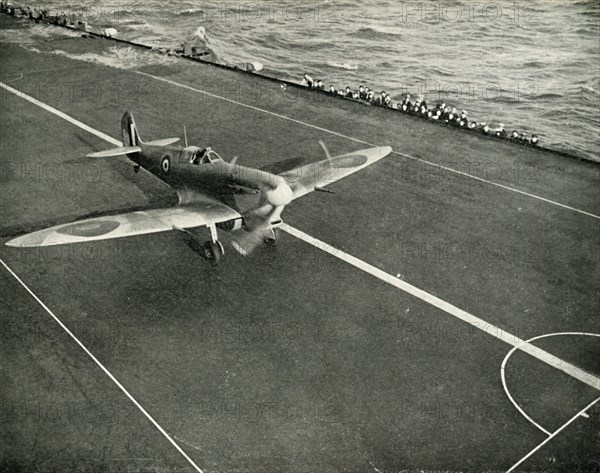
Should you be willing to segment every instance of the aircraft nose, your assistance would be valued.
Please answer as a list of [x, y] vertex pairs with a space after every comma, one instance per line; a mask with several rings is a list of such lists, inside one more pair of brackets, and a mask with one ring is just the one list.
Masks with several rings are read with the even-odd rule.
[[278, 184], [276, 188], [266, 191], [266, 197], [268, 202], [275, 207], [287, 205], [293, 198], [293, 192], [287, 183], [282, 179]]

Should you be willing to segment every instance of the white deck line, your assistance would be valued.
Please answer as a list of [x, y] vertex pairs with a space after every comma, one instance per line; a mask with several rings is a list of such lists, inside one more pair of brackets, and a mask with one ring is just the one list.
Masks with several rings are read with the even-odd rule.
[[[501, 379], [504, 390], [509, 399], [520, 413], [531, 423], [545, 434], [549, 436], [552, 434], [536, 422], [519, 406], [510, 393], [505, 378], [506, 364], [510, 358], [519, 347], [513, 347], [506, 355], [501, 365]], [[585, 336], [600, 337], [600, 334], [597, 334], [585, 332], [557, 332], [555, 333], [545, 334], [534, 337], [527, 340], [527, 343], [540, 339], [556, 336], [566, 335], [567, 336]]]
[[203, 473], [199, 466], [192, 460], [166, 431], [145, 409], [114, 376], [65, 325], [18, 276], [1, 258], [0, 262], [4, 267], [16, 280], [33, 298], [80, 347], [92, 360], [110, 379], [129, 399], [138, 409], [175, 448], [194, 469], [197, 473]]
[[[168, 79], [139, 71], [131, 71], [137, 74], [148, 77], [179, 87], [183, 88], [247, 108], [267, 114], [288, 121], [321, 131], [359, 143], [374, 147], [378, 145], [347, 135], [277, 113], [215, 94]], [[435, 163], [397, 151], [393, 151], [394, 154], [451, 172], [468, 177], [470, 179], [485, 183], [510, 191], [569, 210], [598, 219], [600, 219], [600, 216], [568, 205], [502, 184], [481, 178], [468, 173]]]
[[487, 322], [431, 294], [393, 276], [359, 259], [284, 223], [280, 228], [295, 237], [381, 280], [479, 329], [555, 368], [600, 391], [600, 379], [589, 373]]
[[580, 416], [584, 417], [588, 417], [586, 411], [590, 409], [593, 405], [600, 401], [600, 397], [593, 401], [575, 415], [568, 421], [562, 426], [554, 432], [547, 438], [533, 449], [510, 468], [505, 473], [511, 473], [520, 465], [530, 457], [543, 446], [556, 436]]
[[[590, 386], [600, 390], [600, 379], [520, 339], [515, 336], [488, 323], [428, 293], [394, 277], [375, 267], [346, 253], [334, 248], [299, 230], [293, 228], [283, 223], [281, 228], [296, 237], [351, 264], [356, 267], [452, 315], [488, 333], [492, 328], [492, 335], [509, 344], [518, 348], [536, 358], [564, 372]], [[121, 142], [36, 99], [0, 82], [0, 86], [26, 100], [56, 115], [88, 132], [105, 140], [112, 144], [120, 146]]]

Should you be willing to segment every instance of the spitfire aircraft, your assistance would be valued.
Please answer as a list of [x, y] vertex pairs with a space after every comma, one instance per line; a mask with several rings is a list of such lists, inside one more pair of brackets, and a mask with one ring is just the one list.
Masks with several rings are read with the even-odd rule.
[[243, 255], [247, 255], [258, 246], [274, 242], [276, 238], [275, 229], [282, 224], [281, 214], [286, 205], [298, 198], [313, 191], [331, 192], [325, 186], [366, 167], [388, 155], [393, 150], [388, 146], [371, 148], [332, 157], [322, 142], [327, 159], [302, 166], [277, 174], [236, 164], [237, 157], [227, 163], [212, 149], [193, 146], [185, 146], [174, 146], [180, 138], [170, 138], [147, 142], [141, 140], [132, 115], [126, 111], [121, 120], [123, 147], [92, 153], [86, 156], [98, 158], [124, 156], [133, 162], [135, 173], [142, 167], [169, 185], [178, 194], [179, 203], [171, 207], [145, 210], [86, 219], [47, 228], [12, 239], [6, 245], [16, 247], [33, 247], [66, 244], [139, 235], [180, 229], [190, 235], [189, 229], [205, 226], [210, 229], [210, 239], [200, 246], [202, 257], [216, 265], [224, 253], [224, 248], [218, 237], [218, 229], [232, 233], [232, 246]]

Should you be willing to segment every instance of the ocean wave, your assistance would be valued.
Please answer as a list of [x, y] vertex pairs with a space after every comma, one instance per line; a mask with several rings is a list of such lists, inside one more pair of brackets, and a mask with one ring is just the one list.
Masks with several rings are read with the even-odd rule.
[[588, 10], [584, 10], [579, 12], [579, 15], [597, 17], [600, 12], [600, 8], [597, 3], [596, 0], [592, 0], [591, 4], [581, 5], [579, 6], [583, 6], [588, 8]]
[[150, 65], [168, 65], [176, 63], [176, 58], [167, 55], [155, 53], [156, 54], [149, 54], [145, 51], [137, 50], [131, 47], [127, 47], [123, 48], [114, 46], [102, 54], [90, 53], [86, 53], [80, 54], [67, 52], [63, 50], [54, 50], [52, 53], [73, 59], [88, 62], [105, 65], [115, 68], [128, 70]]
[[591, 152], [582, 146], [578, 145], [568, 138], [563, 140], [553, 140], [551, 137], [550, 140], [546, 145], [558, 151], [566, 153], [583, 158], [590, 159], [597, 162], [600, 162], [600, 156], [596, 153]]
[[270, 50], [276, 47], [279, 48], [283, 48], [287, 49], [290, 48], [291, 40], [281, 35], [274, 33], [266, 33], [268, 34], [257, 36], [253, 39], [254, 44], [258, 45], [267, 49]]
[[112, 14], [114, 18], [119, 18], [119, 21], [126, 21], [128, 20], [123, 20], [121, 17], [128, 15], [138, 15], [142, 13], [144, 13], [138, 10], [117, 9], [112, 11]]
[[346, 63], [335, 62], [333, 61], [328, 61], [326, 64], [331, 67], [340, 69], [349, 70], [358, 70], [359, 67], [358, 64]]
[[431, 71], [436, 75], [447, 77], [454, 77], [456, 73], [452, 70], [445, 69], [440, 67], [433, 67], [432, 66]]
[[[282, 2], [274, 2], [275, 15], [265, 15], [255, 21], [239, 21], [232, 3], [223, 10], [224, 21], [211, 23], [208, 32], [217, 56], [227, 63], [238, 63], [258, 58], [274, 77], [296, 79], [305, 71], [329, 84], [355, 84], [360, 80], [377, 90], [397, 91], [422, 82], [430, 89], [433, 84], [475, 84], [474, 96], [462, 95], [455, 105], [469, 110], [478, 121], [487, 121], [501, 116], [508, 127], [529, 128], [545, 137], [544, 146], [554, 140], [571, 140], [590, 154], [598, 147], [589, 136], [597, 136], [596, 106], [599, 100], [600, 82], [594, 73], [599, 49], [596, 39], [600, 3], [596, 0], [575, 0], [567, 5], [563, 2], [537, 3], [536, 9], [523, 7], [518, 21], [484, 21], [482, 7], [474, 8], [474, 21], [466, 21], [465, 0], [450, 3], [463, 9], [463, 22], [439, 21], [435, 14], [416, 15], [399, 23], [406, 13], [402, 1], [380, 0], [365, 4], [355, 0], [335, 1], [332, 18], [338, 22], [285, 21], [282, 15]], [[217, 19], [216, 13], [191, 0], [178, 0], [177, 5], [151, 0], [140, 9], [119, 10], [119, 23], [100, 27], [115, 26], [119, 31], [119, 37], [163, 47], [177, 47], [201, 19], [202, 14]], [[29, 32], [0, 30], [0, 39], [21, 44], [31, 43], [43, 50], [52, 46], [43, 40], [56, 34], [35, 28], [33, 37]], [[135, 67], [151, 58], [160, 63], [170, 58], [157, 54], [143, 56], [147, 60], [112, 57], [82, 58], [86, 60], [114, 62], [114, 67]], [[498, 84], [501, 94], [495, 102], [490, 100], [481, 90], [488, 84]], [[106, 11], [116, 10], [116, 0], [98, 0], [112, 7]], [[504, 15], [509, 15], [510, 9], [503, 6]], [[531, 83], [536, 85], [536, 93], [531, 93]], [[51, 4], [59, 5], [58, 0], [47, 0]], [[579, 112], [590, 115], [586, 121]], [[97, 20], [107, 20], [110, 14]]]
[[68, 37], [79, 37], [81, 33], [61, 28], [50, 26], [44, 26], [35, 24], [28, 29], [0, 29], [0, 41], [22, 44], [33, 44], [37, 43], [41, 40], [47, 41], [53, 39], [58, 39]]
[[120, 19], [118, 23], [118, 24], [125, 25], [133, 25], [140, 24], [149, 25], [148, 21], [144, 19], [136, 18], [128, 18], [130, 19], [124, 18], [126, 19]]
[[203, 9], [195, 8], [190, 8], [178, 12], [174, 15], [179, 16], [197, 16], [197, 15], [201, 16], [205, 13]]
[[132, 21], [127, 21], [122, 23], [122, 25], [123, 29], [138, 30], [148, 30], [153, 31], [156, 29], [151, 24], [144, 20], [130, 20]]
[[543, 93], [535, 95], [534, 94], [532, 98], [536, 100], [537, 101], [542, 101], [550, 99], [560, 99], [564, 98], [564, 94], [556, 92], [557, 93]]
[[580, 86], [577, 91], [577, 93], [582, 94], [587, 94], [596, 97], [600, 95], [600, 91], [598, 89], [594, 89], [593, 87], [583, 85], [585, 86]]
[[402, 34], [396, 33], [385, 32], [369, 27], [362, 27], [357, 30], [355, 36], [361, 39], [378, 40], [396, 40], [402, 38]]
[[528, 61], [523, 64], [523, 68], [542, 68], [546, 67], [546, 64], [540, 61]]
[[[578, 28], [572, 31], [573, 34], [578, 35], [584, 35], [588, 36], [597, 37], [597, 32], [592, 28], [589, 27], [585, 28]], [[597, 25], [592, 25], [595, 26]]]
[[164, 48], [169, 49], [176, 49], [181, 45], [177, 43], [172, 43], [169, 38], [167, 38], [158, 34], [154, 35], [141, 35], [136, 37], [135, 41], [140, 44], [148, 45], [156, 49]]

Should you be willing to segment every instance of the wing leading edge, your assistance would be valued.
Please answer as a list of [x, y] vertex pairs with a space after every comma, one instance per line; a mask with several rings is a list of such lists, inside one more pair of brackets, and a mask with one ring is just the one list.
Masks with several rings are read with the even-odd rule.
[[[166, 208], [132, 212], [108, 216], [86, 219], [56, 226], [23, 235], [6, 242], [6, 246], [19, 247], [32, 247], [58, 245], [126, 237], [168, 231], [178, 228], [184, 229], [215, 224], [242, 217], [236, 210], [216, 200], [209, 200]], [[393, 148], [386, 146], [361, 150], [303, 166], [280, 174], [286, 181], [292, 190], [294, 200], [319, 188], [326, 186], [367, 167], [391, 153]]]
[[117, 238], [168, 231], [177, 228], [192, 228], [222, 222], [241, 217], [239, 213], [227, 206], [216, 202], [205, 202], [167, 208], [132, 212], [110, 216], [86, 219], [66, 224], [59, 225], [24, 235], [8, 241], [6, 245], [14, 247], [32, 247], [58, 245]]
[[287, 182], [293, 192], [293, 199], [296, 199], [315, 190], [315, 188], [322, 188], [352, 174], [365, 168], [378, 161], [392, 152], [391, 146], [384, 146], [361, 150], [303, 166], [280, 174]]

